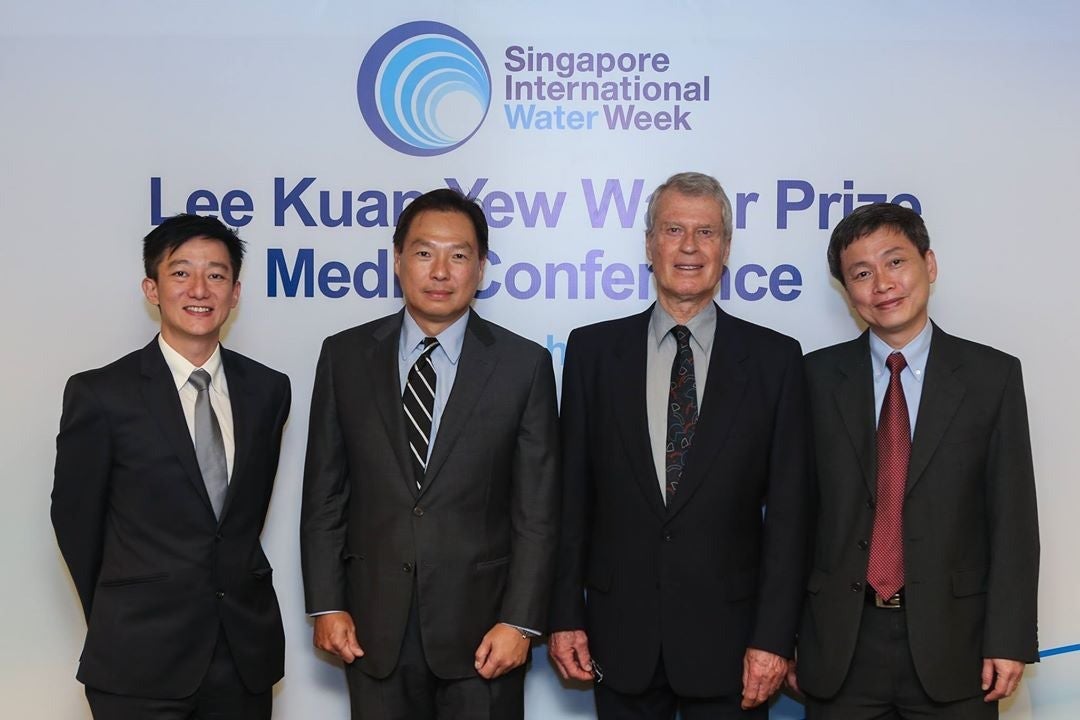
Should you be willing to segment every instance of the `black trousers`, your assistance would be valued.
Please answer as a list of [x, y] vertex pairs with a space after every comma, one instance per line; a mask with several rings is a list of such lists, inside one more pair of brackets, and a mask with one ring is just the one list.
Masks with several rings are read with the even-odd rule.
[[869, 605], [864, 608], [855, 651], [848, 674], [837, 695], [827, 701], [808, 696], [806, 700], [807, 720], [900, 720], [933, 718], [944, 720], [995, 720], [998, 716], [998, 702], [984, 703], [982, 694], [955, 702], [939, 703], [932, 700], [924, 691], [918, 677], [910, 651], [905, 610], [879, 608]]
[[674, 720], [677, 710], [681, 720], [765, 720], [768, 716], [768, 702], [746, 711], [741, 709], [741, 695], [705, 698], [688, 698], [677, 695], [668, 683], [661, 653], [653, 678], [645, 691], [639, 694], [629, 694], [616, 691], [600, 682], [596, 684], [594, 693], [598, 720]]
[[384, 679], [373, 678], [354, 665], [346, 666], [349, 688], [352, 720], [524, 720], [524, 678], [527, 664], [493, 680], [486, 680], [478, 675], [463, 679], [442, 679], [432, 673], [424, 655], [418, 613], [415, 589], [397, 667]]
[[217, 643], [206, 675], [196, 692], [189, 697], [178, 699], [156, 699], [112, 694], [90, 687], [86, 687], [86, 694], [94, 720], [270, 720], [272, 709], [272, 689], [257, 693], [248, 692], [237, 671], [223, 631], [219, 630]]

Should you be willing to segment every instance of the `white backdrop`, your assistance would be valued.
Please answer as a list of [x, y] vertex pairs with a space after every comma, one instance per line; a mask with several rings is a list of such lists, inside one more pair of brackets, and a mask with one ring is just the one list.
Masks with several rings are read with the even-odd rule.
[[[641, 271], [645, 194], [674, 171], [695, 169], [714, 174], [744, 203], [721, 303], [730, 312], [795, 335], [807, 351], [851, 337], [859, 330], [823, 260], [828, 233], [849, 206], [879, 195], [919, 204], [941, 266], [931, 312], [943, 328], [1021, 356], [1025, 367], [1042, 521], [1041, 648], [1052, 655], [1028, 671], [1022, 691], [1005, 706], [1008, 719], [1080, 716], [1080, 616], [1074, 607], [1080, 576], [1075, 557], [1076, 477], [1078, 306], [1073, 285], [1080, 259], [1074, 220], [1080, 163], [1080, 46], [1074, 40], [1080, 12], [1072, 3], [924, 3], [548, 2], [290, 3], [0, 1], [0, 221], [5, 257], [3, 371], [0, 553], [8, 580], [0, 598], [0, 705], [6, 718], [89, 718], [74, 674], [85, 626], [47, 518], [62, 385], [71, 373], [106, 363], [151, 339], [158, 319], [140, 295], [140, 241], [157, 215], [192, 209], [222, 212], [249, 243], [241, 300], [224, 342], [291, 375], [295, 399], [265, 538], [287, 627], [287, 678], [276, 688], [276, 718], [346, 718], [344, 673], [312, 651], [302, 600], [297, 541], [301, 473], [314, 362], [323, 336], [397, 309], [378, 255], [389, 247], [395, 194], [454, 182], [483, 196], [493, 222], [491, 260], [477, 307], [483, 315], [552, 348], [557, 372], [566, 335], [575, 326], [644, 309], [654, 295]], [[404, 109], [371, 90], [377, 82], [393, 91], [408, 54], [380, 59], [416, 20], [446, 24], [421, 28], [457, 71], [414, 86], [405, 78], [396, 87]], [[589, 692], [560, 688], [540, 647], [527, 685], [529, 718], [592, 717]], [[573, 72], [564, 65], [529, 69], [537, 53], [574, 53]], [[397, 123], [399, 135], [428, 148], [423, 155], [378, 127]], [[800, 707], [785, 699], [772, 716], [801, 718]], [[605, 95], [580, 99], [589, 82]], [[363, 112], [357, 93], [372, 92]]]

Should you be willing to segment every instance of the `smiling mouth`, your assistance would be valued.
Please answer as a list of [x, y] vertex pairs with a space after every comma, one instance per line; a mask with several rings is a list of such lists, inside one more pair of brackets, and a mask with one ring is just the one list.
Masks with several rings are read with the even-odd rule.
[[185, 306], [184, 309], [189, 312], [196, 314], [207, 314], [211, 313], [213, 309], [209, 307], [205, 306]]
[[702, 269], [704, 266], [700, 264], [677, 264], [673, 267], [678, 270], [682, 270], [693, 271]]
[[875, 308], [879, 310], [890, 310], [898, 306], [904, 299], [903, 297], [898, 297], [876, 304]]

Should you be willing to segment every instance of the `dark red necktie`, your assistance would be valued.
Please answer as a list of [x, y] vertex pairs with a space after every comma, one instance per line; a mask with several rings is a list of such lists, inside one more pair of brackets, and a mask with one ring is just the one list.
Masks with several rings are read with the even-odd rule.
[[677, 492], [687, 455], [692, 444], [697, 418], [697, 400], [693, 353], [689, 343], [691, 334], [687, 326], [677, 325], [670, 331], [675, 336], [677, 347], [671, 373], [667, 419], [667, 432], [665, 452], [666, 468], [666, 483], [665, 501], [669, 505]]
[[909, 415], [900, 376], [907, 363], [902, 354], [895, 351], [887, 357], [886, 364], [890, 372], [889, 385], [884, 397], [877, 430], [877, 498], [867, 574], [867, 580], [882, 599], [888, 599], [897, 593], [904, 584], [903, 533], [903, 506], [911, 447]]

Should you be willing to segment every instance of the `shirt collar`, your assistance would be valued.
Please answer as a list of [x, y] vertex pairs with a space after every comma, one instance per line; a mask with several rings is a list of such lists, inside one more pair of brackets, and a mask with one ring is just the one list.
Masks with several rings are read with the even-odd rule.
[[926, 365], [928, 358], [932, 334], [932, 324], [928, 319], [923, 329], [906, 345], [898, 350], [894, 349], [881, 339], [871, 330], [870, 335], [870, 345], [872, 366], [874, 377], [879, 377], [884, 373], [888, 372], [885, 362], [887, 357], [893, 352], [901, 352], [913, 377], [921, 383], [924, 379]]
[[[468, 321], [471, 311], [467, 311], [456, 321], [436, 336], [439, 342], [439, 346], [452, 364], [456, 365], [461, 353]], [[407, 360], [411, 352], [421, 345], [426, 335], [421, 329], [406, 308], [403, 321], [399, 346], [400, 357], [403, 361]]]
[[[168, 344], [159, 333], [158, 338], [159, 347], [172, 374], [177, 391], [187, 384], [191, 374], [197, 367], [185, 358]], [[201, 367], [211, 376], [211, 385], [222, 395], [228, 398], [228, 389], [221, 361], [220, 344], [218, 344], [212, 354]]]
[[[690, 330], [692, 339], [706, 355], [710, 354], [715, 335], [717, 312], [715, 303], [710, 302], [686, 323], [686, 327]], [[649, 331], [658, 349], [671, 330], [677, 323], [663, 307], [657, 301], [654, 305], [649, 324]]]

